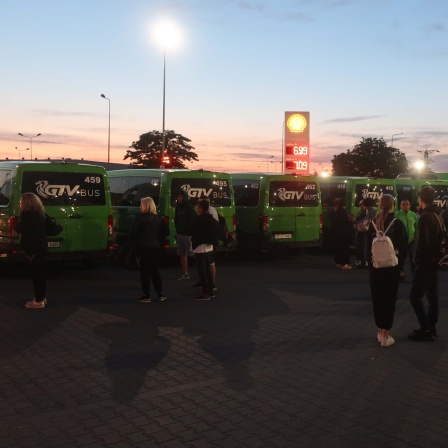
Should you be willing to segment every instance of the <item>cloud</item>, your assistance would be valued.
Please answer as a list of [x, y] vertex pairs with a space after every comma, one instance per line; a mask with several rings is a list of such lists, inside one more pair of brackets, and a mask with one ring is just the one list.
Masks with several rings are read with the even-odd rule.
[[441, 23], [434, 23], [429, 25], [424, 29], [429, 33], [435, 33], [444, 32], [446, 31], [446, 27], [445, 24]]
[[300, 12], [283, 12], [285, 13], [278, 14], [278, 18], [282, 21], [301, 22], [312, 22], [316, 20], [317, 19], [312, 18], [309, 16]]
[[267, 159], [265, 158], [271, 157], [258, 154], [251, 153], [245, 152], [241, 152], [239, 153], [233, 153], [232, 156], [241, 158], [239, 159], [247, 159], [251, 161], [262, 161]]
[[48, 116], [52, 117], [57, 116], [65, 116], [86, 117], [103, 117], [104, 115], [105, 114], [96, 113], [82, 112], [60, 111], [49, 110], [41, 109], [35, 109], [31, 110], [31, 112], [36, 115], [44, 116]]
[[418, 130], [413, 133], [416, 135], [426, 136], [431, 137], [429, 136], [438, 137], [448, 137], [448, 131], [427, 130], [426, 130]]
[[330, 9], [331, 8], [336, 8], [343, 7], [352, 3], [356, 2], [356, 0], [336, 0], [334, 1], [330, 1], [328, 5]]
[[353, 117], [341, 118], [329, 120], [323, 122], [324, 124], [333, 123], [345, 123], [349, 122], [362, 121], [380, 118], [381, 118], [385, 117], [382, 115], [377, 115], [373, 116], [361, 116]]
[[237, 2], [237, 6], [242, 9], [246, 10], [257, 11], [261, 12], [265, 10], [265, 6], [264, 2], [256, 1], [257, 2], [252, 1], [240, 0], [238, 1]]
[[[303, 22], [310, 22], [314, 20], [302, 12], [301, 11], [297, 11], [283, 7], [276, 2], [273, 6], [272, 2], [260, 0], [261, 1], [241, 0], [229, 0], [228, 3], [235, 6], [240, 10], [244, 12], [255, 13], [259, 13], [263, 17], [270, 19], [278, 20], [284, 22], [284, 21]], [[300, 5], [295, 4], [294, 8], [300, 8]]]

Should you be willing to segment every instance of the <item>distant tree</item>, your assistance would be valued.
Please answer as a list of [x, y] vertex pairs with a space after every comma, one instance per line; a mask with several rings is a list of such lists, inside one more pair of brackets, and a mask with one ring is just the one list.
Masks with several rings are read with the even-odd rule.
[[[124, 157], [124, 160], [129, 159], [133, 160], [130, 165], [145, 168], [160, 168], [162, 161], [162, 133], [156, 130], [140, 135], [139, 141], [134, 141]], [[188, 161], [198, 161], [198, 155], [193, 151], [195, 148], [189, 144], [191, 140], [171, 130], [165, 130], [165, 155], [170, 158], [169, 166], [173, 168], [186, 168], [183, 162]]]
[[344, 176], [360, 176], [386, 178], [395, 178], [399, 173], [408, 172], [408, 162], [404, 153], [395, 148], [387, 146], [383, 138], [379, 139], [375, 138], [362, 138], [361, 142], [353, 147], [353, 149], [334, 156], [332, 160], [332, 169], [333, 175]]

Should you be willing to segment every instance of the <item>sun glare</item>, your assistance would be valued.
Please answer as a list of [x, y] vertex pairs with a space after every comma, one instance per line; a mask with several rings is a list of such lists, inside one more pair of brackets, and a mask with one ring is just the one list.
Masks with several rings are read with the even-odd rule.
[[165, 20], [157, 23], [154, 27], [152, 31], [153, 36], [155, 40], [159, 46], [165, 49], [173, 49], [178, 47], [181, 43], [181, 32], [178, 25], [171, 21]]

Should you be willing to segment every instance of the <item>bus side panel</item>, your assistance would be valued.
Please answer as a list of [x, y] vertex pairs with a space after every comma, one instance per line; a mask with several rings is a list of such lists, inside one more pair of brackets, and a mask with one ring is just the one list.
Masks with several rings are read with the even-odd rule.
[[[44, 166], [32, 165], [28, 167], [25, 166], [21, 167], [22, 174], [21, 179], [21, 193], [31, 192], [37, 195], [42, 202], [48, 215], [56, 219], [63, 229], [61, 233], [54, 237], [48, 237], [48, 256], [59, 256], [65, 258], [67, 252], [68, 242], [71, 236], [68, 232], [67, 217], [67, 192], [66, 165], [52, 165]], [[69, 185], [70, 190], [73, 188]]]
[[237, 229], [239, 244], [254, 246], [259, 249], [271, 249], [278, 247], [321, 246], [321, 235], [320, 224], [322, 209], [320, 201], [319, 186], [315, 179], [304, 178], [281, 175], [261, 175], [254, 174], [246, 176], [238, 175], [232, 175], [232, 182], [234, 187], [237, 219]]
[[[231, 180], [229, 175], [224, 173], [196, 172], [190, 173], [172, 174], [169, 184], [169, 187], [165, 186], [164, 190], [169, 198], [169, 204], [165, 202], [166, 206], [170, 211], [169, 216], [172, 223], [170, 242], [174, 237], [175, 231], [174, 218], [177, 195], [178, 191], [185, 191], [192, 206], [195, 206], [201, 196], [205, 196], [210, 200], [210, 204], [220, 213], [225, 217], [228, 228], [232, 230], [233, 216], [235, 212]], [[217, 250], [223, 249], [223, 242], [219, 242]]]
[[321, 246], [320, 218], [322, 210], [320, 199], [318, 183], [314, 179], [300, 178], [290, 180], [271, 180], [269, 184], [267, 203], [269, 212], [269, 243], [298, 246]]
[[63, 232], [55, 237], [48, 237], [48, 255], [64, 255], [64, 258], [89, 258], [94, 255], [108, 254], [109, 240], [108, 218], [111, 213], [110, 198], [104, 168], [63, 164], [42, 166], [36, 165], [24, 171], [22, 188], [23, 192], [28, 191], [34, 192], [42, 201], [48, 214], [56, 219], [63, 228]]
[[322, 231], [323, 245], [327, 247], [332, 246], [334, 242], [333, 239], [330, 218], [330, 213], [333, 209], [334, 205], [336, 199], [345, 199], [347, 206], [347, 212], [351, 215], [351, 211], [352, 185], [350, 181], [346, 179], [332, 178], [319, 179], [320, 186], [322, 210]]
[[261, 180], [259, 176], [246, 177], [232, 176], [232, 183], [233, 187], [236, 219], [236, 230], [239, 248], [252, 247], [258, 248], [265, 243], [264, 239], [265, 233], [262, 229], [260, 217], [264, 212], [263, 204], [266, 202], [261, 196], [265, 190], [262, 186]]
[[95, 170], [90, 170], [84, 167], [73, 167], [69, 165], [67, 171], [67, 177], [72, 183], [77, 185], [78, 189], [74, 195], [68, 197], [69, 204], [67, 207], [67, 231], [68, 237], [66, 250], [69, 252], [87, 253], [92, 252], [107, 252], [109, 245], [109, 239], [108, 218], [111, 214], [110, 195], [106, 177], [104, 172]]
[[128, 239], [134, 221], [139, 211], [140, 202], [143, 197], [152, 197], [157, 207], [159, 207], [159, 202], [161, 199], [161, 183], [160, 174], [153, 174], [149, 171], [141, 172], [145, 170], [136, 170], [131, 174], [127, 172], [123, 173], [119, 171], [112, 171], [108, 173], [108, 180], [110, 188], [110, 193], [112, 205], [113, 225], [113, 242], [115, 247], [124, 244]]

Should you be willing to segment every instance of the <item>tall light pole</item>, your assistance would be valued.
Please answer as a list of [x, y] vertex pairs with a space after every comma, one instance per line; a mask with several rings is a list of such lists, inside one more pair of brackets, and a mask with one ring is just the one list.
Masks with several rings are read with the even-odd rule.
[[399, 135], [403, 135], [403, 131], [402, 133], [397, 133], [392, 135], [391, 142], [391, 146], [393, 149], [393, 146], [394, 136]]
[[[21, 159], [21, 152], [22, 150], [17, 147], [15, 147], [16, 151], [17, 149], [19, 153], [19, 159]], [[25, 151], [28, 150], [30, 150], [30, 148], [26, 148]]]
[[155, 37], [159, 44], [163, 49], [163, 99], [162, 122], [162, 150], [160, 168], [164, 167], [163, 161], [165, 156], [166, 150], [165, 121], [165, 109], [166, 75], [166, 52], [167, 48], [176, 46], [180, 40], [180, 32], [176, 25], [170, 22], [160, 22], [155, 28], [154, 33]]
[[21, 133], [19, 133], [17, 134], [23, 137], [31, 139], [30, 140], [30, 160], [33, 160], [32, 149], [32, 139], [36, 137], [41, 136], [41, 133], [38, 133], [37, 135], [30, 137], [31, 136], [27, 136]]
[[163, 117], [162, 124], [162, 149], [161, 168], [165, 167], [164, 166], [163, 163], [165, 155], [165, 97], [166, 75], [166, 51], [164, 47], [163, 58], [163, 114], [162, 112]]
[[109, 108], [108, 107], [109, 112], [108, 117], [108, 155], [107, 159], [108, 167], [109, 169], [110, 159], [110, 99], [108, 98], [103, 94], [101, 94], [101, 97], [107, 100], [108, 100], [108, 104]]

